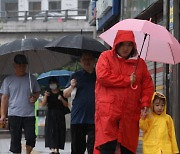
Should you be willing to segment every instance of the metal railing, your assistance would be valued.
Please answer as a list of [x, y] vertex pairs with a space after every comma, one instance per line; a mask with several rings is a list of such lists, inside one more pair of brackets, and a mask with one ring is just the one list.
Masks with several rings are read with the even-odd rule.
[[58, 20], [59, 22], [69, 20], [88, 20], [88, 9], [79, 9], [77, 10], [45, 10], [37, 11], [33, 10], [25, 11], [0, 11], [0, 20], [1, 22], [16, 21], [24, 21], [24, 22], [36, 20], [42, 20], [45, 22], [47, 22], [49, 20]]

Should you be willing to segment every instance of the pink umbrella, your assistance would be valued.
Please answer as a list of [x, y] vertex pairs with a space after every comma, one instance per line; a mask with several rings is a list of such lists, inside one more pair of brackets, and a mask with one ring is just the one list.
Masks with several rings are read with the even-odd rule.
[[158, 25], [146, 20], [132, 19], [126, 19], [119, 22], [103, 33], [99, 36], [102, 39], [108, 44], [112, 47], [118, 30], [130, 30], [134, 33], [137, 46], [137, 49], [141, 57], [145, 60], [146, 60], [165, 63], [170, 64], [176, 64], [180, 62], [180, 44], [168, 30], [162, 26]]

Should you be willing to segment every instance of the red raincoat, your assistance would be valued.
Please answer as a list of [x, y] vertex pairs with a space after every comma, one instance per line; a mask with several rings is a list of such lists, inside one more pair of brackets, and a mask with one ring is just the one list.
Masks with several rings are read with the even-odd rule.
[[99, 58], [96, 67], [97, 78], [96, 85], [95, 93], [96, 97], [96, 103], [95, 122], [96, 132], [95, 147], [94, 154], [99, 154], [99, 146], [109, 141], [116, 140], [122, 145], [131, 151], [135, 153], [137, 148], [139, 132], [139, 125], [140, 111], [142, 107], [149, 106], [151, 101], [152, 95], [154, 91], [152, 79], [147, 68], [146, 63], [140, 57], [136, 73], [136, 80], [135, 85], [139, 86], [136, 90], [132, 89], [130, 83], [130, 75], [134, 72], [137, 61], [137, 55], [128, 59], [125, 59], [117, 55], [115, 51], [115, 47], [121, 42], [130, 41], [134, 43], [134, 47], [136, 50], [136, 44], [134, 38], [134, 36], [132, 32], [119, 31], [116, 37], [114, 42], [114, 46], [112, 50], [108, 50], [102, 53]]

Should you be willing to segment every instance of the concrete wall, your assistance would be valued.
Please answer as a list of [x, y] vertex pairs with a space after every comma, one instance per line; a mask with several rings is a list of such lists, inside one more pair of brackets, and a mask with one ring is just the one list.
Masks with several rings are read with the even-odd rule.
[[24, 0], [19, 0], [18, 3], [18, 11], [28, 11], [28, 1]]
[[[80, 34], [80, 32], [22, 32], [18, 33], [11, 32], [7, 33], [0, 33], [0, 44], [2, 44], [18, 39], [24, 38], [26, 35], [26, 38], [41, 38], [46, 39], [51, 41], [52, 40], [59, 37], [71, 34]], [[82, 35], [93, 37], [93, 33], [91, 32], [84, 32], [84, 34]]]
[[21, 21], [17, 22], [14, 21], [5, 23], [0, 23], [0, 44], [6, 43], [19, 38], [23, 38], [26, 34], [27, 39], [29, 37], [35, 37], [42, 38], [46, 39], [51, 40], [57, 37], [74, 33], [75, 34], [80, 34], [82, 28], [83, 34], [83, 35], [94, 36], [94, 29], [91, 25], [90, 27], [89, 24], [87, 21], [81, 20], [67, 20], [69, 21], [58, 23], [60, 22], [55, 21], [51, 20], [53, 21], [44, 22], [41, 20], [38, 20], [34, 21], [29, 21], [25, 22]]
[[69, 9], [77, 9], [78, 7], [78, 0], [62, 0], [62, 4], [61, 2], [62, 6], [62, 10]]

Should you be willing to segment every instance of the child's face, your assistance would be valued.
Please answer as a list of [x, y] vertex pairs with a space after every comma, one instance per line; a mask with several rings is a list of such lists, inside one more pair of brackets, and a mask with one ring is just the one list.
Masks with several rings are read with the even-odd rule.
[[161, 115], [163, 113], [165, 106], [165, 104], [163, 100], [157, 99], [156, 99], [153, 104], [153, 109], [154, 113], [159, 114], [157, 115]]

